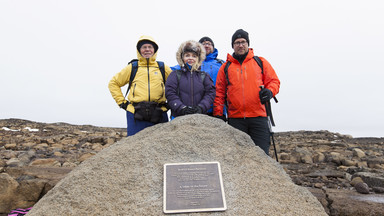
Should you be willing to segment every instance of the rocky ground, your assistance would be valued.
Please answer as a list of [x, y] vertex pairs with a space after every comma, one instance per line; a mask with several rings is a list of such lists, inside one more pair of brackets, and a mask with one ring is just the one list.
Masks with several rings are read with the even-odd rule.
[[[384, 138], [356, 138], [326, 131], [277, 132], [274, 136], [280, 163], [291, 177], [295, 184], [308, 188], [320, 201], [329, 215], [384, 215]], [[122, 128], [109, 128], [86, 125], [72, 125], [64, 123], [47, 124], [17, 119], [5, 119], [0, 121], [0, 215], [6, 215], [11, 209], [31, 207], [61, 179], [75, 167], [88, 158], [126, 136], [126, 130]], [[274, 151], [271, 147], [271, 156]]]

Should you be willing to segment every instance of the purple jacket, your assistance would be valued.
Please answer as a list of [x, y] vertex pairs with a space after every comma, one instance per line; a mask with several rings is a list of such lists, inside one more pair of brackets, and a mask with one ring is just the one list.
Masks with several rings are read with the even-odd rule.
[[[165, 94], [168, 104], [171, 109], [173, 118], [179, 116], [181, 109], [187, 106], [200, 106], [205, 114], [209, 109], [214, 100], [216, 94], [215, 87], [211, 78], [207, 72], [203, 82], [201, 77], [201, 73], [206, 73], [201, 71], [197, 71], [191, 72], [184, 67], [181, 70], [180, 84], [178, 81], [177, 74], [175, 70], [168, 76], [165, 87]], [[179, 87], [179, 94], [176, 92]]]

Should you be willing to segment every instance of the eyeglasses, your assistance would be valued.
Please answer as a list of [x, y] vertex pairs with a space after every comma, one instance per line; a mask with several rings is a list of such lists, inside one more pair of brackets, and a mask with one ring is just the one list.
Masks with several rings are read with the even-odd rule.
[[245, 46], [247, 43], [247, 41], [245, 40], [243, 41], [239, 41], [234, 43], [235, 46], [240, 46], [241, 45]]
[[205, 42], [201, 44], [204, 46], [212, 46], [212, 43], [208, 42]]

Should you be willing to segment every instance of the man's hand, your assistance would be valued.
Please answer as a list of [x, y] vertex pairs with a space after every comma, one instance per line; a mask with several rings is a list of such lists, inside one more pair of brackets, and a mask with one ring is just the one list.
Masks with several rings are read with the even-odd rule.
[[190, 106], [186, 106], [182, 108], [180, 112], [181, 115], [194, 114], [195, 112], [194, 108], [193, 108]]
[[264, 104], [270, 100], [273, 96], [273, 94], [270, 90], [266, 88], [262, 88], [259, 93], [260, 100], [262, 104]]
[[119, 107], [125, 110], [127, 110], [128, 105], [129, 105], [128, 101], [125, 100], [123, 103], [119, 104]]
[[202, 114], [203, 112], [202, 108], [200, 106], [197, 106], [193, 107], [193, 108], [195, 112], [194, 113]]

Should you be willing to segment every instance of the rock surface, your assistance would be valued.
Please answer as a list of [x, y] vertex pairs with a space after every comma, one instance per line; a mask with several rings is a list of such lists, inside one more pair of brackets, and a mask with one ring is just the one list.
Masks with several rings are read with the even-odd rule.
[[[219, 213], [215, 212], [211, 214], [233, 215], [327, 215], [319, 201], [307, 190], [294, 184], [279, 164], [263, 153], [261, 149], [255, 146], [249, 136], [231, 127], [220, 120], [202, 115], [191, 115], [178, 118], [166, 124], [160, 124], [144, 130], [132, 137], [125, 138], [88, 159], [71, 172], [50, 191], [34, 206], [28, 215], [85, 215], [91, 213], [97, 215], [162, 215], [163, 203], [163, 167], [165, 163], [204, 162], [218, 161], [221, 165], [225, 194], [227, 202], [227, 210]], [[207, 213], [194, 213], [194, 215], [207, 215]]]
[[384, 215], [384, 196], [382, 195], [372, 194], [360, 195], [355, 192], [351, 190], [346, 190], [332, 189], [328, 188], [330, 189], [325, 189], [327, 194], [328, 198], [331, 202], [332, 207], [330, 211], [330, 215], [362, 215], [377, 216]]
[[[384, 205], [384, 174], [383, 170], [384, 146], [384, 138], [354, 138], [350, 136], [326, 131], [297, 131], [295, 132], [280, 132], [274, 134], [281, 166], [292, 179], [294, 183], [310, 190], [319, 200], [329, 215], [381, 215], [369, 213], [363, 209], [382, 209]], [[47, 124], [17, 119], [2, 119], [0, 123], [0, 215], [6, 215], [11, 209], [31, 207], [72, 170], [86, 160], [126, 136], [126, 128], [105, 128], [86, 125], [72, 125], [64, 123]], [[369, 194], [359, 194], [353, 186], [359, 182], [366, 183], [370, 190]], [[354, 197], [353, 202], [348, 202], [350, 196]], [[274, 155], [272, 147], [269, 155]], [[43, 161], [48, 162], [41, 166]]]
[[21, 208], [27, 208], [32, 206], [51, 189], [74, 168], [87, 158], [92, 156], [102, 149], [111, 145], [116, 141], [126, 136], [126, 130], [121, 128], [108, 128], [96, 127], [88, 125], [73, 125], [62, 123], [47, 124], [17, 119], [5, 119], [0, 121], [0, 215], [7, 215], [12, 209]]

